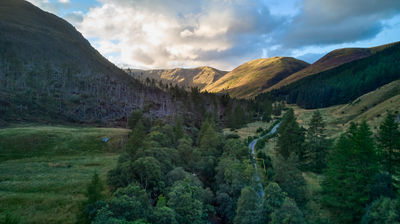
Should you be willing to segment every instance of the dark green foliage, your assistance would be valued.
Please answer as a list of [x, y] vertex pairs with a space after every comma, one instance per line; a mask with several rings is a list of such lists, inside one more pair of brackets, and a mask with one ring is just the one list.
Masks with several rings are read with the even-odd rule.
[[168, 207], [164, 206], [160, 207], [155, 207], [151, 218], [152, 222], [152, 224], [178, 224], [177, 220], [176, 219], [176, 215], [174, 210]]
[[255, 190], [251, 187], [246, 187], [242, 189], [241, 194], [238, 200], [237, 204], [236, 215], [234, 219], [234, 224], [261, 224], [262, 222], [262, 213], [260, 200]]
[[296, 155], [292, 153], [287, 160], [282, 157], [279, 154], [274, 162], [274, 168], [275, 174], [273, 180], [278, 183], [282, 190], [287, 193], [289, 197], [295, 199], [296, 203], [301, 207], [305, 205], [306, 201], [306, 189], [305, 191], [306, 184], [305, 180], [300, 170], [298, 169], [299, 163]]
[[370, 206], [367, 207], [366, 212], [362, 219], [361, 224], [399, 224], [400, 222], [400, 203], [399, 199], [394, 199], [383, 197], [381, 197], [373, 202]]
[[378, 171], [378, 164], [377, 155], [371, 134], [372, 134], [365, 121], [358, 126], [352, 123], [347, 133], [341, 136], [331, 154], [328, 161], [328, 167], [325, 173], [325, 179], [322, 184], [323, 192], [323, 203], [328, 208], [335, 223], [348, 223], [359, 222], [364, 212], [364, 208], [369, 200], [368, 190], [367, 186], [371, 183], [372, 179]]
[[369, 57], [351, 62], [335, 68], [307, 77], [283, 87], [277, 90], [273, 90], [270, 94], [278, 99], [285, 99], [289, 103], [295, 103], [300, 106], [306, 108], [319, 108], [348, 103], [360, 96], [390, 82], [400, 78], [400, 63], [393, 63], [400, 60], [400, 45], [398, 43]]
[[285, 199], [281, 207], [273, 212], [271, 215], [271, 224], [305, 224], [306, 222], [304, 218], [303, 214], [294, 201], [289, 198], [285, 198]]
[[95, 213], [95, 217], [93, 223], [119, 223], [123, 221], [133, 221], [141, 219], [147, 220], [151, 213], [151, 206], [146, 192], [137, 185], [129, 185], [128, 187], [119, 189], [114, 193], [113, 197], [109, 202], [100, 204], [103, 205], [97, 209]]
[[393, 198], [395, 197], [395, 193], [393, 189], [393, 182], [392, 177], [389, 173], [385, 172], [381, 173], [379, 173], [375, 175], [372, 181], [368, 186], [369, 196], [371, 201], [377, 200], [378, 198], [383, 197]]
[[93, 176], [91, 181], [87, 187], [86, 193], [85, 195], [87, 198], [87, 204], [92, 204], [99, 200], [103, 199], [104, 197], [103, 193], [102, 193], [104, 190], [104, 186], [99, 177], [97, 173], [96, 172]]
[[154, 189], [158, 185], [161, 180], [161, 170], [160, 163], [153, 157], [148, 156], [150, 157], [142, 157], [133, 162], [132, 167], [132, 174], [145, 190], [150, 190]]
[[389, 111], [386, 117], [381, 125], [379, 129], [378, 138], [378, 145], [381, 151], [382, 157], [382, 164], [385, 170], [392, 175], [400, 171], [400, 132], [398, 123], [395, 122], [395, 115]]
[[273, 212], [280, 208], [287, 197], [287, 194], [281, 190], [280, 186], [276, 183], [272, 182], [268, 184], [268, 186], [264, 189], [265, 194], [262, 202], [264, 219], [265, 219], [267, 223], [271, 222], [271, 216]]
[[320, 111], [315, 111], [310, 122], [310, 125], [306, 133], [306, 143], [304, 159], [303, 164], [305, 168], [318, 173], [321, 173], [326, 166], [326, 157], [328, 145], [328, 142], [325, 137], [325, 124], [321, 115]]
[[240, 104], [239, 104], [234, 107], [233, 111], [230, 112], [230, 114], [228, 114], [226, 122], [226, 126], [235, 129], [240, 128], [247, 123], [249, 119], [246, 116], [246, 112], [245, 112]]
[[293, 109], [289, 109], [284, 116], [282, 121], [277, 131], [278, 133], [277, 149], [280, 154], [286, 159], [292, 154], [290, 153], [296, 153], [302, 163], [304, 156], [304, 142], [305, 138], [304, 135], [304, 131], [302, 127], [300, 127], [296, 120]]
[[139, 121], [142, 120], [143, 114], [141, 110], [136, 110], [132, 111], [132, 112], [128, 118], [127, 123], [127, 127], [133, 130]]
[[129, 155], [133, 157], [136, 153], [139, 148], [142, 147], [145, 141], [146, 134], [145, 129], [140, 119], [135, 126], [133, 130], [132, 134], [129, 138], [126, 144], [126, 151]]
[[168, 195], [168, 207], [174, 209], [176, 213], [176, 220], [180, 223], [202, 224], [206, 223], [207, 213], [207, 207], [206, 203], [208, 199], [204, 197], [207, 195], [207, 192], [199, 186], [193, 183], [190, 179], [186, 178], [185, 180], [176, 182]]
[[9, 214], [10, 213], [6, 213], [4, 218], [5, 219], [0, 222], [3, 224], [19, 224], [20, 222], [18, 218]]

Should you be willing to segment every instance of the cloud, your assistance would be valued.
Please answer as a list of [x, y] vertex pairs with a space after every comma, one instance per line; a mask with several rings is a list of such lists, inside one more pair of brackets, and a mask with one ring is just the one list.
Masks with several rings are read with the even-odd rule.
[[400, 1], [396, 0], [354, 0], [350, 1], [346, 0], [304, 0], [301, 12], [293, 18], [293, 22], [287, 27], [282, 39], [285, 46], [289, 48], [303, 47], [309, 45], [322, 45], [342, 43], [349, 43], [361, 40], [369, 39], [374, 37], [381, 32], [384, 26], [382, 21], [390, 18], [400, 13]]
[[233, 66], [223, 57], [228, 57], [235, 61], [241, 61], [245, 58], [255, 58], [262, 54], [262, 45], [268, 41], [268, 37], [272, 34], [280, 22], [280, 18], [271, 16], [269, 9], [258, 1], [230, 0], [206, 0], [202, 1], [194, 0], [173, 0], [169, 1], [153, 0], [101, 0], [102, 5], [89, 10], [77, 27], [86, 37], [99, 39], [95, 42], [100, 52], [107, 54], [119, 52], [120, 56], [114, 58], [115, 62], [121, 65], [127, 65], [144, 68], [161, 68], [181, 66], [193, 66], [208, 65], [225, 68]]

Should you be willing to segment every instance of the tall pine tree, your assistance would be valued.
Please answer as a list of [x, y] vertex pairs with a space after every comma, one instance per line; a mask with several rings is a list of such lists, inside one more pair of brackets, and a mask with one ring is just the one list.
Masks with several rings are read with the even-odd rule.
[[392, 175], [400, 171], [400, 135], [399, 126], [395, 120], [395, 116], [390, 112], [388, 112], [387, 116], [381, 125], [379, 129], [378, 136], [378, 145], [381, 151], [382, 157], [382, 164], [384, 168], [387, 172]]
[[325, 179], [322, 184], [323, 192], [323, 203], [330, 211], [332, 219], [335, 223], [354, 223], [359, 222], [364, 212], [365, 206], [369, 199], [368, 194], [368, 184], [370, 184], [373, 177], [378, 171], [378, 160], [371, 131], [365, 121], [358, 126], [353, 123], [347, 132], [341, 136], [330, 156], [328, 163], [328, 167], [325, 174]]
[[278, 138], [277, 145], [278, 151], [286, 160], [290, 155], [291, 153], [295, 153], [299, 158], [300, 162], [302, 162], [304, 158], [304, 142], [305, 138], [304, 135], [304, 131], [302, 127], [300, 127], [296, 120], [293, 109], [289, 109], [284, 116], [279, 128], [278, 129]]
[[308, 169], [315, 172], [320, 173], [326, 165], [325, 157], [327, 152], [328, 143], [325, 137], [325, 124], [321, 114], [318, 110], [314, 112], [310, 122], [310, 125], [306, 133], [306, 143], [304, 159], [304, 166]]

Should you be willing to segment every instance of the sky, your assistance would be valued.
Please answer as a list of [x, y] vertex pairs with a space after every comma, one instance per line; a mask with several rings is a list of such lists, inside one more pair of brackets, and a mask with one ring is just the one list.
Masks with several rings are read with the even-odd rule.
[[372, 47], [400, 40], [400, 0], [395, 0], [27, 0], [44, 10], [55, 14], [67, 20], [103, 55], [118, 66], [126, 68], [152, 69], [185, 67], [210, 66], [223, 70], [230, 70], [250, 60], [278, 56], [294, 57], [312, 63], [330, 51], [338, 48], [353, 47]]

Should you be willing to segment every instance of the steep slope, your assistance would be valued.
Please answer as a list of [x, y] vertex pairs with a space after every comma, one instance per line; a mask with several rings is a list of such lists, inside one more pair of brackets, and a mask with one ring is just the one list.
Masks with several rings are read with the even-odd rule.
[[191, 69], [185, 69], [181, 68], [169, 69], [147, 70], [129, 69], [125, 70], [132, 76], [141, 80], [146, 81], [147, 78], [152, 79], [166, 83], [170, 84], [188, 87], [196, 87], [203, 88], [213, 83], [226, 74], [228, 72], [218, 70], [214, 68], [205, 66]]
[[[360, 96], [365, 94], [393, 81], [400, 79], [400, 44], [396, 43], [376, 53], [369, 57], [351, 62], [329, 70], [307, 77], [276, 90], [271, 91], [271, 95], [277, 99], [287, 100], [288, 103], [294, 103], [304, 108], [319, 108], [348, 103]], [[261, 94], [259, 97], [263, 97]]]
[[229, 93], [232, 97], [243, 98], [250, 98], [255, 96], [292, 74], [308, 66], [307, 62], [288, 57], [272, 57], [274, 58], [260, 59], [256, 59], [239, 66], [224, 76], [214, 83], [204, 88], [204, 91], [219, 93]]
[[72, 25], [52, 14], [45, 12], [23, 0], [0, 0], [0, 120], [26, 120], [45, 121], [50, 120], [83, 122], [107, 123], [125, 120], [132, 109], [147, 106], [149, 112], [157, 116], [167, 116], [174, 113], [179, 106], [172, 102], [170, 96], [162, 91], [144, 86], [108, 61], [95, 50]]
[[398, 43], [392, 43], [376, 47], [368, 48], [350, 48], [338, 49], [330, 52], [320, 59], [311, 65], [289, 76], [281, 81], [275, 85], [270, 87], [265, 91], [269, 91], [273, 89], [277, 89], [281, 87], [311, 75], [319, 73], [339, 66], [353, 61], [368, 57], [389, 47]]
[[[389, 110], [396, 114], [400, 121], [400, 80], [396, 80], [377, 89], [361, 96], [347, 104], [338, 105], [320, 109], [318, 109], [322, 114], [327, 124], [327, 136], [337, 137], [346, 130], [347, 130], [351, 122], [361, 122], [362, 120], [366, 120], [372, 129], [373, 133], [377, 131], [387, 112]], [[299, 121], [302, 125], [307, 126], [315, 109], [310, 110], [297, 107], [293, 105], [289, 105], [294, 108]]]

